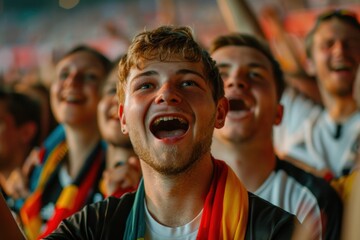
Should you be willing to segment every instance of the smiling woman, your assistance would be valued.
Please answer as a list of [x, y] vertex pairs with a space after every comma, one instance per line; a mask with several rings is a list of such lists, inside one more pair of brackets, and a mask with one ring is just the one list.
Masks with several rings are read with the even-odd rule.
[[20, 212], [25, 233], [29, 239], [36, 239], [40, 236], [45, 236], [54, 230], [59, 222], [88, 203], [94, 202], [103, 199], [99, 187], [99, 181], [104, 168], [105, 146], [100, 137], [97, 120], [97, 105], [101, 98], [100, 89], [111, 67], [110, 61], [95, 49], [85, 46], [80, 46], [73, 49], [62, 57], [56, 67], [56, 78], [52, 84], [50, 93], [52, 110], [60, 126], [55, 129], [45, 141], [41, 150], [41, 165], [36, 168], [31, 178], [32, 194], [26, 201]]

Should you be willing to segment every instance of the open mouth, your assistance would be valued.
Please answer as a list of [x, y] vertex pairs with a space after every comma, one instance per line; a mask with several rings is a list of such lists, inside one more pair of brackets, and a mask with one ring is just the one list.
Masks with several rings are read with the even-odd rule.
[[68, 103], [74, 104], [78, 104], [83, 102], [85, 100], [82, 97], [78, 96], [65, 96], [67, 97], [62, 97], [62, 100]]
[[150, 130], [154, 135], [155, 136], [160, 139], [167, 138], [171, 138], [180, 137], [184, 135], [185, 134], [189, 127], [188, 121], [180, 117], [168, 116], [163, 116], [165, 117], [160, 117], [155, 119], [151, 125]]
[[333, 71], [340, 72], [347, 72], [351, 71], [351, 67], [350, 66], [342, 65], [338, 65], [336, 66], [332, 66], [329, 68]]
[[229, 111], [245, 111], [250, 109], [246, 106], [246, 105], [244, 101], [241, 99], [229, 99]]

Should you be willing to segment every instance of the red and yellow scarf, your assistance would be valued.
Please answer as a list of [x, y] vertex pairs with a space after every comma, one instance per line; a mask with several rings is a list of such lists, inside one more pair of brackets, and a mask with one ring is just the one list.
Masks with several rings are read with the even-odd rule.
[[71, 184], [65, 187], [62, 191], [55, 205], [54, 213], [47, 223], [44, 231], [41, 233], [42, 220], [40, 216], [40, 211], [42, 207], [42, 197], [47, 182], [54, 172], [59, 163], [62, 161], [67, 153], [67, 146], [65, 142], [60, 142], [50, 153], [47, 160], [44, 164], [38, 183], [36, 190], [33, 193], [26, 201], [20, 211], [20, 215], [23, 225], [24, 231], [30, 240], [44, 237], [53, 231], [63, 219], [81, 209], [85, 204], [90, 192], [97, 180], [102, 166], [104, 154], [99, 144], [86, 161], [86, 165], [89, 167], [85, 174], [80, 179], [78, 178]]
[[[214, 158], [214, 175], [211, 184], [211, 186], [206, 198], [197, 237], [198, 240], [239, 239], [245, 239], [248, 217], [248, 192], [231, 169], [222, 161], [216, 160]], [[144, 198], [145, 194], [143, 181], [141, 181], [136, 194], [134, 204], [128, 217], [125, 231], [123, 239], [144, 239], [146, 226], [145, 220]]]

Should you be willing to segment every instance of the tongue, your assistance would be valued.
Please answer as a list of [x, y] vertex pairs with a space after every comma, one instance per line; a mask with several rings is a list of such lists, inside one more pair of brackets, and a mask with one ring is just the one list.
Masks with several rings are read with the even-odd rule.
[[183, 135], [184, 133], [185, 135], [185, 130], [181, 129], [176, 129], [178, 130], [166, 131], [158, 131], [156, 134], [157, 137], [161, 139], [164, 138], [178, 137]]
[[246, 106], [243, 100], [239, 99], [230, 99], [229, 102], [229, 110], [232, 111], [237, 111], [246, 110]]

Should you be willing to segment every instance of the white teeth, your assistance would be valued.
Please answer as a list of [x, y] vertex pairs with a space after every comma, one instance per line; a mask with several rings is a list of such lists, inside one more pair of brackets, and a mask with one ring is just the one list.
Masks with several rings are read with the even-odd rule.
[[167, 117], [161, 117], [155, 120], [154, 123], [155, 125], [156, 123], [156, 125], [160, 123], [160, 121], [168, 121], [176, 119], [180, 121], [181, 123], [186, 124], [186, 120], [182, 118], [169, 116]]
[[345, 64], [335, 64], [331, 67], [335, 70], [347, 70], [351, 68], [351, 67]]
[[79, 101], [82, 99], [78, 96], [68, 96], [64, 98], [65, 100], [69, 102], [74, 102]]
[[350, 68], [345, 67], [336, 67], [333, 69], [338, 70], [346, 70]]

